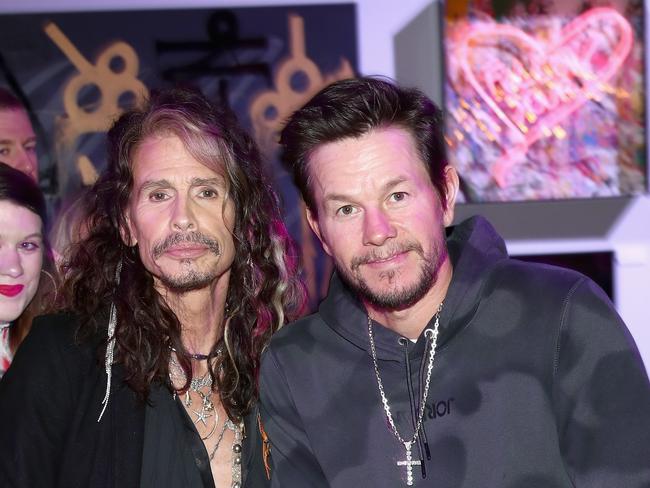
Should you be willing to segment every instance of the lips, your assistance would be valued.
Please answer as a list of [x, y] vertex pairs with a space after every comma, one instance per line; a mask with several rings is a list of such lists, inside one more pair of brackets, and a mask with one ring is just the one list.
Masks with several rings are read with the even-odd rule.
[[195, 245], [183, 246], [175, 246], [168, 248], [164, 253], [168, 255], [173, 258], [182, 259], [186, 259], [198, 257], [206, 253], [208, 249], [207, 247], [194, 244]]
[[391, 246], [380, 251], [375, 250], [365, 254], [366, 255], [356, 257], [351, 260], [351, 268], [354, 272], [361, 266], [368, 266], [372, 268], [381, 268], [387, 266], [402, 265], [408, 258], [409, 253], [414, 252], [422, 256], [424, 255], [421, 245], [416, 242], [405, 242], [400, 244]]
[[403, 251], [384, 257], [380, 258], [376, 258], [372, 260], [368, 260], [366, 264], [372, 267], [381, 267], [386, 265], [390, 265], [400, 263], [406, 258], [408, 251]]
[[209, 251], [218, 256], [220, 255], [219, 243], [213, 238], [199, 232], [192, 232], [188, 234], [178, 233], [173, 233], [155, 245], [153, 249], [153, 256], [155, 260], [165, 254], [173, 258], [184, 259], [201, 256], [205, 251]]
[[15, 285], [0, 285], [0, 294], [9, 297], [13, 297], [17, 295], [23, 290], [24, 286], [25, 285], [19, 284]]

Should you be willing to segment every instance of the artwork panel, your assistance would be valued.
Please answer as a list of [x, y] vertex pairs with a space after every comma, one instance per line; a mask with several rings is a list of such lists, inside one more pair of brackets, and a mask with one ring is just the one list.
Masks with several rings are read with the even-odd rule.
[[445, 104], [448, 116], [446, 135], [450, 160], [461, 173], [464, 202], [537, 200], [604, 197], [639, 194], [647, 189], [643, 4], [641, 0], [613, 2], [557, 2], [550, 0], [511, 1], [449, 1], [445, 5], [445, 49], [446, 61]]

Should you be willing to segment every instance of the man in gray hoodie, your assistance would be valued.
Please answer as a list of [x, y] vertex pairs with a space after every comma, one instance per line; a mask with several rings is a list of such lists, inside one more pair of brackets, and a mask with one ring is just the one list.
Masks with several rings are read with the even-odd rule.
[[284, 158], [306, 202], [308, 222], [337, 267], [327, 296], [316, 313], [284, 328], [274, 338], [263, 356], [261, 372], [261, 413], [271, 445], [271, 473], [273, 487], [396, 487], [401, 486], [485, 488], [556, 487], [599, 488], [650, 487], [650, 384], [634, 342], [604, 293], [588, 278], [572, 271], [509, 259], [502, 239], [485, 219], [476, 216], [450, 229], [459, 182], [455, 169], [445, 163], [441, 112], [422, 93], [373, 78], [340, 81], [324, 89], [291, 117], [281, 136]]

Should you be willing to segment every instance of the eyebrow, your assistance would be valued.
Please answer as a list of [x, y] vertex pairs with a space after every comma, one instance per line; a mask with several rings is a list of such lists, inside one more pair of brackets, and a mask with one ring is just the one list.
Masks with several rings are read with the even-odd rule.
[[[324, 197], [324, 202], [345, 201], [355, 200], [348, 195], [337, 193], [327, 193]], [[398, 177], [387, 181], [381, 188], [381, 192], [385, 193], [389, 191], [396, 186], [408, 180], [406, 177]]]
[[[29, 234], [21, 238], [21, 240], [24, 240], [33, 238], [37, 238], [41, 240], [44, 240], [44, 237], [43, 232], [35, 232], [30, 234]], [[1, 234], [0, 232], [0, 239], [3, 235], [2, 232]]]
[[[14, 139], [0, 139], [0, 144], [6, 145], [15, 144], [16, 140]], [[37, 141], [37, 136], [33, 135], [22, 141], [21, 144], [23, 144]]]
[[156, 189], [171, 188], [173, 184], [166, 179], [162, 179], [160, 180], [146, 180], [138, 189], [138, 193], [140, 194], [144, 192], [149, 190]]
[[207, 178], [203, 178], [195, 177], [190, 182], [191, 186], [196, 187], [194, 186], [214, 185], [218, 186], [224, 183], [223, 179], [218, 177]]
[[[138, 194], [149, 190], [158, 189], [172, 188], [173, 186], [169, 180], [165, 179], [158, 180], [148, 180], [144, 182], [138, 189]], [[190, 182], [190, 186], [192, 187], [208, 185], [214, 185], [218, 186], [223, 184], [222, 178], [217, 177], [207, 178], [193, 177]]]

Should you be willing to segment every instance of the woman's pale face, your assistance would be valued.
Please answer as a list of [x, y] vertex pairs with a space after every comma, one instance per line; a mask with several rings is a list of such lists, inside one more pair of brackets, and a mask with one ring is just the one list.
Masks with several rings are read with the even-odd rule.
[[19, 317], [32, 300], [38, 287], [43, 258], [43, 235], [42, 222], [39, 216], [28, 209], [6, 200], [0, 200], [0, 323], [12, 322]]

